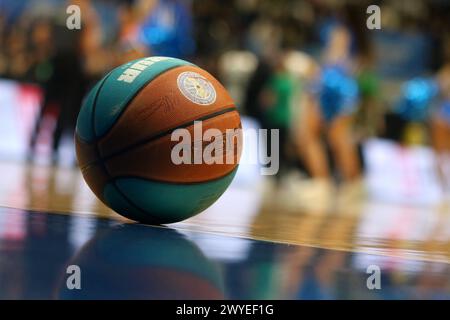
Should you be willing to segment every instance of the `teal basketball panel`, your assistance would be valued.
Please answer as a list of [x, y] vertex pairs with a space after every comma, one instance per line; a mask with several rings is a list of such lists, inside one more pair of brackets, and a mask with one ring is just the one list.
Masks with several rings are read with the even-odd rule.
[[149, 219], [149, 217], [143, 215], [143, 213], [125, 198], [118, 190], [116, 186], [112, 183], [108, 183], [105, 187], [104, 192], [104, 197], [109, 207], [128, 218], [137, 221], [142, 221], [142, 219]]
[[92, 122], [93, 116], [93, 109], [97, 93], [106, 79], [110, 75], [108, 74], [102, 79], [93, 87], [85, 98], [82, 104], [78, 117], [76, 127], [76, 132], [80, 138], [86, 142], [92, 142], [95, 138], [95, 134], [93, 130]]
[[175, 67], [193, 64], [180, 59], [163, 57], [148, 57], [129, 62], [113, 70], [103, 86], [97, 99], [95, 110], [95, 132], [97, 137], [103, 136], [112, 126], [131, 100], [132, 100], [139, 90], [159, 75], [164, 72]]
[[[237, 168], [226, 176], [219, 179], [202, 183], [188, 184], [178, 184], [159, 182], [147, 180], [140, 178], [120, 178], [116, 181], [116, 185], [125, 196], [135, 205], [149, 214], [149, 219], [137, 219], [143, 222], [151, 221], [153, 215], [162, 223], [168, 223], [180, 221], [188, 218], [202, 211], [210, 206], [220, 197], [230, 184], [235, 175]], [[126, 212], [119, 212], [126, 216]]]

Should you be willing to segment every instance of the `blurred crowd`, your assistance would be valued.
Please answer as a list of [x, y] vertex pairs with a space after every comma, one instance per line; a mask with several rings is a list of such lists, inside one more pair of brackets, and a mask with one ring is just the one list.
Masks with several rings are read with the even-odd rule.
[[[56, 110], [57, 122], [53, 140], [53, 149], [57, 150], [62, 135], [73, 130], [82, 99], [87, 90], [108, 70], [129, 60], [148, 55], [166, 55], [190, 60], [217, 76], [231, 92], [242, 113], [258, 120], [262, 128], [279, 129], [281, 170], [279, 176], [299, 168], [313, 178], [316, 184], [327, 185], [335, 178], [348, 183], [358, 181], [365, 167], [360, 146], [370, 137], [383, 137], [404, 144], [420, 144], [432, 146], [436, 152], [437, 171], [445, 188], [450, 188], [450, 4], [443, 0], [392, 1], [282, 0], [236, 0], [224, 2], [219, 0], [88, 0], [68, 1], [46, 0], [24, 0], [11, 2], [0, 2], [0, 77], [39, 84], [44, 90], [45, 96], [30, 144], [31, 159], [43, 117], [50, 110]], [[69, 4], [78, 4], [81, 10], [82, 26], [80, 30], [68, 30], [65, 23], [68, 16], [66, 9]], [[366, 23], [368, 6], [374, 4], [381, 8], [381, 30], [368, 30]]]

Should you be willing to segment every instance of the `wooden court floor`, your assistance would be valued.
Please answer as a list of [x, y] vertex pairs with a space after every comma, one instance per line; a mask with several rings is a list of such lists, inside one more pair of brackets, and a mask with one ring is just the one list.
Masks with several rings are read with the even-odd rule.
[[[184, 231], [192, 231], [224, 236], [257, 240], [350, 252], [357, 252], [408, 259], [446, 263], [450, 263], [450, 209], [447, 203], [440, 203], [433, 206], [424, 207], [375, 202], [363, 197], [352, 202], [322, 201], [313, 205], [298, 203], [297, 194], [293, 192], [284, 195], [270, 187], [270, 183], [261, 180], [256, 184], [234, 182], [218, 202], [204, 212], [188, 220], [170, 225], [171, 228]], [[11, 162], [0, 162], [0, 207], [73, 215], [107, 218], [124, 222], [130, 222], [109, 209], [97, 200], [85, 184], [77, 168], [59, 168], [48, 166], [29, 165]]]

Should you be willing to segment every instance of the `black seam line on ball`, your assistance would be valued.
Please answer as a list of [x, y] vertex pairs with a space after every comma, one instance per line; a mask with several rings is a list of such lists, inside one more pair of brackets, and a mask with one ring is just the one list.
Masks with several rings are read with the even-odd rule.
[[[139, 178], [134, 176], [126, 177], [112, 177], [108, 174], [109, 179], [107, 180], [107, 184], [112, 184], [115, 189], [123, 198], [126, 202], [137, 210], [142, 214], [143, 214], [142, 219], [133, 219], [140, 223], [149, 224], [160, 225], [166, 223], [171, 223], [167, 222], [157, 223], [158, 219], [154, 217], [152, 213], [144, 209], [139, 206], [133, 201], [121, 190], [117, 184], [117, 180], [121, 178]], [[209, 182], [223, 178], [237, 171], [238, 167], [236, 166], [233, 170], [229, 172], [225, 175], [217, 179], [208, 180], [203, 182]], [[145, 180], [159, 182], [159, 181], [151, 179], [147, 179]], [[182, 182], [177, 184], [183, 184]], [[147, 219], [150, 218], [150, 222], [149, 219]], [[178, 221], [173, 221], [176, 222]]]
[[224, 174], [218, 177], [207, 180], [194, 182], [175, 182], [157, 179], [139, 176], [133, 175], [122, 175], [116, 176], [107, 181], [108, 183], [110, 182], [114, 182], [114, 184], [117, 180], [124, 179], [136, 179], [147, 180], [145, 181], [160, 183], [174, 185], [193, 185], [212, 182], [217, 181], [224, 178], [237, 171], [239, 167], [239, 164], [236, 164], [231, 170]]
[[[94, 134], [94, 136], [96, 136], [95, 127], [95, 117], [97, 101], [101, 91], [106, 81], [112, 73], [111, 71], [105, 78], [103, 82], [100, 85], [96, 93], [95, 94], [94, 100], [92, 104], [91, 124], [91, 128]], [[110, 177], [111, 179], [109, 172], [108, 172], [106, 167], [101, 159], [101, 157], [98, 144], [98, 139], [97, 139], [93, 142], [94, 146], [95, 154], [98, 162], [100, 163], [101, 167], [101, 168], [107, 176], [109, 181]]]
[[[146, 221], [149, 221], [149, 218], [154, 221], [155, 225], [158, 219], [155, 218], [153, 214], [144, 209], [139, 206], [126, 195], [119, 187], [116, 182], [116, 180], [110, 177], [110, 180], [109, 178], [106, 184], [111, 183], [115, 189], [123, 198], [129, 205], [138, 211], [141, 215], [137, 217], [138, 219], [133, 218], [133, 220], [140, 222], [147, 223]], [[136, 214], [132, 214], [133, 216]]]
[[[116, 124], [120, 118], [127, 108], [130, 101], [131, 101], [136, 97], [138, 93], [142, 90], [151, 82], [166, 72], [170, 70], [185, 66], [197, 66], [192, 64], [188, 64], [186, 65], [176, 65], [164, 70], [156, 75], [151, 79], [147, 81], [137, 90], [133, 96], [128, 99], [127, 104], [120, 112], [117, 117], [115, 122], [107, 129], [107, 131], [100, 136], [97, 136], [96, 132], [95, 123], [95, 113], [93, 110], [92, 120], [93, 124], [92, 128], [94, 136], [94, 140], [88, 141], [81, 139], [87, 143], [96, 143], [104, 137]], [[114, 71], [123, 66], [120, 66], [115, 68], [103, 77], [102, 82], [98, 89], [96, 93], [95, 100], [96, 101], [99, 92], [108, 78], [111, 76]], [[141, 59], [132, 60], [131, 63], [136, 62]], [[90, 165], [88, 164], [86, 167]]]
[[95, 142], [97, 142], [105, 136], [114, 128], [128, 107], [129, 105], [134, 99], [150, 82], [154, 81], [159, 77], [171, 70], [176, 69], [181, 67], [190, 66], [188, 63], [188, 65], [182, 64], [184, 65], [176, 65], [169, 68], [163, 70], [152, 78], [144, 82], [138, 90], [130, 97], [128, 99], [125, 103], [125, 106], [121, 109], [114, 122], [102, 135], [98, 136], [97, 135], [95, 131], [94, 130], [95, 136]]
[[102, 157], [102, 160], [107, 160], [120, 154], [131, 150], [137, 147], [141, 146], [158, 139], [172, 133], [178, 129], [186, 128], [193, 125], [197, 121], [204, 121], [227, 113], [232, 112], [237, 110], [236, 106], [233, 105], [232, 107], [227, 107], [221, 110], [196, 119], [182, 124], [173, 128], [164, 131], [152, 136], [145, 138], [122, 149]]
[[95, 114], [97, 101], [101, 90], [108, 79], [111, 75], [113, 71], [112, 71], [108, 74], [107, 74], [101, 83], [95, 94], [94, 100], [92, 104], [92, 108], [91, 121], [91, 128], [95, 138], [92, 142], [95, 146], [97, 156], [100, 156], [98, 148], [97, 143], [99, 139], [97, 137], [95, 125]]
[[[98, 139], [94, 143], [96, 155], [99, 160], [102, 169], [107, 176], [107, 180], [106, 185], [112, 181], [114, 182], [112, 184], [115, 189], [128, 203], [132, 207], [133, 207], [142, 214], [143, 214], [142, 218], [145, 219], [147, 215], [153, 217], [153, 215], [145, 210], [139, 207], [126, 196], [120, 189], [117, 185], [115, 181], [113, 181], [112, 177], [104, 163], [100, 158], [99, 146], [98, 145]], [[91, 122], [92, 127], [95, 135], [95, 114], [97, 99], [104, 84], [111, 73], [105, 78], [105, 79], [99, 87], [94, 98], [92, 109]]]
[[[235, 105], [231, 105], [234, 107], [228, 107], [219, 111], [191, 121], [182, 124], [174, 128], [169, 129], [152, 136], [143, 139], [135, 143], [124, 148], [102, 157], [99, 152], [97, 155], [97, 160], [91, 162], [82, 167], [81, 170], [84, 170], [91, 166], [95, 165], [95, 164], [109, 160], [112, 158], [122, 154], [133, 149], [141, 146], [158, 139], [172, 133], [173, 132], [178, 129], [186, 128], [190, 126], [194, 125], [194, 122], [199, 121], [204, 121], [215, 117], [221, 115], [231, 112], [236, 111], [237, 113], [237, 109]], [[96, 144], [96, 151], [97, 149], [97, 142]]]

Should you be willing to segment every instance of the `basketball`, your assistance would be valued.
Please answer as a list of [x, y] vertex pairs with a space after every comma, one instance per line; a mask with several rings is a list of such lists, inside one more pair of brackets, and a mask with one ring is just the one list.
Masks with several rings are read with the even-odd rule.
[[181, 221], [202, 211], [214, 203], [229, 186], [237, 170], [240, 153], [240, 142], [242, 138], [240, 116], [232, 99], [220, 82], [204, 70], [184, 60], [165, 57], [148, 57], [129, 62], [114, 69], [101, 79], [86, 96], [77, 119], [75, 138], [77, 160], [84, 178], [91, 189], [101, 201], [118, 213], [130, 219], [144, 223], [159, 224]]

